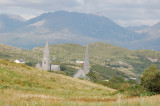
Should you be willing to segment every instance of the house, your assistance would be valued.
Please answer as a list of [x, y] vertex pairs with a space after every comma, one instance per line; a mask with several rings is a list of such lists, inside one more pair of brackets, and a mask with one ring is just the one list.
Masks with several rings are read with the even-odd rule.
[[17, 59], [13, 62], [18, 63], [25, 64], [25, 60], [21, 59]]
[[76, 63], [79, 64], [83, 64], [84, 62], [85, 61], [76, 60]]
[[51, 65], [51, 71], [60, 71], [60, 65]]

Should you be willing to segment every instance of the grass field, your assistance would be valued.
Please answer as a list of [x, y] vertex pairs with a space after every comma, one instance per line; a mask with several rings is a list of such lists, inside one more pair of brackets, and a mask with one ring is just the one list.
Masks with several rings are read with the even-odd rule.
[[160, 95], [153, 96], [149, 97], [137, 97], [129, 98], [128, 99], [126, 95], [121, 94], [121, 97], [116, 94], [116, 90], [105, 87], [101, 85], [96, 84], [83, 80], [76, 79], [62, 75], [56, 74], [41, 70], [38, 70], [34, 68], [27, 66], [23, 64], [15, 64], [15, 63], [3, 60], [0, 60], [0, 106], [7, 106], [5, 105], [13, 106], [17, 105], [28, 106], [33, 106], [46, 105], [48, 106], [53, 105], [64, 106], [62, 105], [69, 106], [75, 106], [79, 105], [92, 106], [116, 106], [118, 105], [125, 106], [129, 105], [134, 106], [152, 106], [150, 105], [156, 106], [160, 105], [160, 100], [159, 102]]

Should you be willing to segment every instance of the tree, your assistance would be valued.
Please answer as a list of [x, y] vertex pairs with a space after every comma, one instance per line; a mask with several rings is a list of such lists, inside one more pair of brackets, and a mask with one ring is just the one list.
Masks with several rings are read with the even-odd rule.
[[125, 83], [125, 78], [118, 76], [112, 78], [108, 81], [115, 83]]
[[155, 90], [155, 86], [157, 88], [156, 86], [158, 86], [154, 83], [156, 82], [160, 79], [158, 78], [159, 76], [158, 72], [159, 74], [159, 70], [155, 67], [157, 66], [151, 65], [151, 67], [145, 70], [143, 74], [142, 75], [141, 80], [141, 84], [145, 89], [149, 91], [153, 92], [157, 91]]
[[92, 71], [90, 71], [87, 75], [87, 76], [89, 79], [90, 80], [93, 82], [96, 82], [102, 80], [103, 78], [94, 72]]
[[151, 85], [153, 86], [152, 91], [158, 93], [160, 93], [160, 72], [159, 72], [157, 73], [156, 73], [154, 78], [152, 80], [153, 84]]

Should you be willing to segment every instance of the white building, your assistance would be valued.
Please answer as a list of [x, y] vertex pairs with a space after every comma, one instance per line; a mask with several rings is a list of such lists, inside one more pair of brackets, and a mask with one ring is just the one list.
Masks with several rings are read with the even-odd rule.
[[85, 61], [76, 60], [76, 63], [81, 64], [85, 63], [83, 62]]
[[17, 59], [13, 62], [18, 63], [26, 64], [24, 63], [26, 62], [22, 59]]

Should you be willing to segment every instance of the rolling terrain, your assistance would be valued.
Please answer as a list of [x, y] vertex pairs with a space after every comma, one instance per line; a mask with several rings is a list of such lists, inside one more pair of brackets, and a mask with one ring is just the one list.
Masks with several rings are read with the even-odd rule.
[[[91, 82], [76, 79], [62, 75], [60, 75], [49, 72], [42, 70], [38, 70], [34, 68], [27, 66], [23, 64], [18, 64], [2, 60], [0, 60], [0, 92], [1, 90], [0, 97], [0, 104], [4, 102], [5, 103], [14, 101], [18, 102], [23, 102], [27, 100], [28, 101], [27, 99], [36, 98], [41, 98], [48, 99], [46, 98], [61, 100], [66, 100], [64, 99], [73, 100], [90, 99], [97, 100], [101, 98], [102, 100], [108, 98], [109, 100], [108, 96], [116, 90], [105, 87], [101, 85], [91, 83]], [[15, 96], [14, 97], [14, 98], [11, 97]], [[21, 99], [21, 101], [18, 100]], [[3, 97], [6, 96], [5, 98]]]
[[38, 70], [32, 67], [27, 66], [23, 64], [18, 64], [4, 60], [0, 59], [0, 105], [93, 105], [100, 105], [104, 106], [109, 105], [139, 105], [143, 106], [150, 105], [156, 105], [156, 106], [160, 104], [159, 100], [160, 96], [158, 95], [147, 97], [132, 97], [128, 98], [127, 96], [122, 94], [121, 96], [116, 95], [116, 90], [102, 86], [103, 85], [96, 84], [83, 80], [76, 79], [62, 75], [56, 74], [42, 70]]
[[[97, 43], [93, 43], [89, 44], [89, 49], [90, 61], [92, 68], [96, 65], [104, 66], [104, 67], [113, 69], [127, 74], [132, 76], [133, 77], [137, 77], [147, 68], [152, 64], [158, 65], [156, 66], [159, 67], [160, 61], [160, 52], [151, 50], [130, 50], [105, 43], [95, 42]], [[51, 61], [54, 64], [63, 64], [63, 63], [67, 64], [76, 70], [82, 66], [77, 65], [75, 61], [78, 60], [82, 60], [84, 59], [85, 47], [77, 44], [58, 44], [54, 45], [49, 45]], [[31, 50], [27, 50], [16, 48], [11, 46], [1, 45], [0, 52], [0, 58], [5, 59], [12, 61], [16, 59], [22, 59], [26, 60], [26, 62], [31, 64], [33, 67], [37, 63], [42, 61], [43, 51], [43, 47], [37, 47]]]

